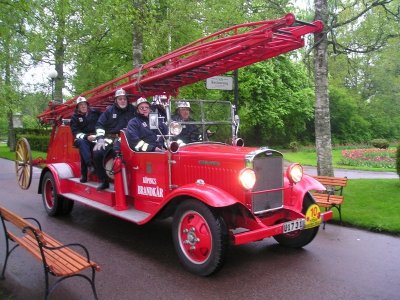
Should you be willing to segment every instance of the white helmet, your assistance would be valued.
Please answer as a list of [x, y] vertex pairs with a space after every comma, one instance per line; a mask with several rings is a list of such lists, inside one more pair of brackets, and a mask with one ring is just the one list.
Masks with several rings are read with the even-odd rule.
[[117, 89], [115, 93], [115, 98], [119, 97], [120, 96], [125, 96], [127, 95], [125, 90], [121, 88], [119, 89]]
[[76, 103], [78, 106], [78, 104], [83, 102], [87, 102], [87, 99], [84, 97], [80, 96], [76, 99]]
[[191, 109], [190, 104], [189, 102], [185, 101], [179, 101], [181, 102], [177, 102], [177, 109], [182, 108], [187, 108]]
[[137, 107], [141, 104], [144, 103], [148, 103], [150, 105], [149, 101], [145, 98], [143, 97], [139, 97], [141, 98], [137, 99], [136, 103], [136, 107]]

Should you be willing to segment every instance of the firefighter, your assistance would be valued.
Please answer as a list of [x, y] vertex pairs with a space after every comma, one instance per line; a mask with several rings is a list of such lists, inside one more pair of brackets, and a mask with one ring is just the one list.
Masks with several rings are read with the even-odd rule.
[[114, 99], [115, 97], [114, 104], [101, 114], [95, 127], [96, 129], [96, 138], [97, 142], [93, 150], [93, 158], [96, 169], [96, 173], [101, 182], [101, 183], [97, 188], [97, 190], [103, 190], [109, 187], [108, 177], [104, 165], [104, 159], [107, 154], [112, 148], [113, 157], [115, 157], [115, 153], [119, 150], [119, 143], [114, 143], [114, 140], [118, 138], [119, 133], [121, 129], [126, 128], [128, 121], [136, 115], [134, 107], [128, 103], [126, 91], [123, 89], [119, 89], [115, 91]]
[[168, 133], [168, 129], [164, 122], [158, 122], [158, 129], [150, 129], [149, 116], [151, 111], [150, 108], [150, 104], [146, 98], [141, 97], [137, 100], [136, 104], [137, 112], [137, 116], [129, 121], [126, 135], [129, 145], [133, 150], [141, 152], [159, 152], [164, 151], [164, 138], [160, 135], [165, 135]]
[[92, 155], [91, 155], [94, 144], [93, 141], [95, 141], [95, 126], [101, 112], [95, 109], [90, 108], [88, 103], [85, 97], [80, 96], [76, 100], [76, 106], [74, 114], [71, 119], [70, 124], [71, 129], [74, 137], [74, 146], [78, 148], [80, 153], [81, 167], [81, 175], [80, 182], [84, 183], [87, 182], [87, 177], [88, 169], [92, 169]]
[[[198, 127], [194, 124], [182, 124], [182, 130], [180, 134], [176, 138], [177, 140], [186, 144], [189, 143], [201, 141], [201, 135]], [[185, 101], [177, 101], [177, 107], [175, 113], [171, 118], [173, 121], [182, 122], [193, 122], [194, 120], [190, 116], [191, 111], [192, 113], [191, 107], [189, 102]]]

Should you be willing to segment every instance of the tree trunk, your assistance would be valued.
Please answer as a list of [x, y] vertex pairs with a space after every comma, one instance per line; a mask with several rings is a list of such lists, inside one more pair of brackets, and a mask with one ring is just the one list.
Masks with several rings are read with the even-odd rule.
[[[318, 175], [327, 176], [334, 176], [334, 173], [332, 161], [332, 153], [331, 134], [330, 113], [328, 91], [328, 64], [327, 49], [328, 45], [327, 40], [327, 31], [326, 27], [322, 33], [315, 34], [315, 48], [314, 52], [315, 56], [314, 60], [315, 92], [316, 97], [315, 112], [315, 129], [316, 141], [317, 163], [317, 169]], [[328, 13], [327, 0], [315, 0], [315, 18], [324, 22], [327, 27]]]
[[56, 32], [55, 53], [54, 51], [55, 69], [58, 74], [54, 82], [54, 86], [52, 86], [52, 90], [54, 87], [54, 101], [59, 103], [63, 103], [63, 97], [62, 90], [64, 86], [64, 70], [63, 70], [65, 59], [65, 52], [66, 46], [64, 41], [66, 33], [66, 6], [67, 4], [65, 0], [61, 0], [56, 4], [60, 7], [56, 11], [56, 17], [58, 26]]
[[132, 3], [134, 7], [137, 12], [137, 15], [141, 16], [134, 19], [132, 23], [133, 46], [132, 49], [133, 65], [133, 69], [140, 67], [143, 62], [143, 25], [143, 20], [144, 12], [143, 14], [145, 4], [144, 4], [143, 0], [133, 0]]

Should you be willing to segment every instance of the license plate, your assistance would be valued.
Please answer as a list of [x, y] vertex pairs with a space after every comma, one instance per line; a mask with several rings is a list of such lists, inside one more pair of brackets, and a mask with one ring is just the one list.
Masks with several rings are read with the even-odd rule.
[[302, 230], [304, 229], [305, 219], [298, 219], [296, 220], [295, 220], [283, 223], [283, 233], [286, 233], [298, 230]]

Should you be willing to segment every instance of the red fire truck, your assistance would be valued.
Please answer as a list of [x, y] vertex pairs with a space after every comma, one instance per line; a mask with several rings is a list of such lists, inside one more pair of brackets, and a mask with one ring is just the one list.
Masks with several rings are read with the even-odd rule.
[[89, 174], [89, 182], [80, 183], [80, 159], [78, 150], [73, 147], [73, 137], [68, 123], [74, 111], [76, 97], [61, 104], [49, 103], [49, 108], [37, 117], [42, 123], [53, 125], [46, 159], [32, 160], [29, 142], [25, 139], [18, 140], [16, 154], [17, 181], [24, 190], [30, 187], [33, 165], [42, 165], [38, 191], [42, 196], [45, 209], [50, 216], [69, 214], [76, 202], [140, 225], [145, 224], [153, 219], [172, 218], [172, 235], [178, 257], [183, 266], [189, 271], [202, 276], [207, 276], [219, 270], [224, 263], [228, 246], [245, 244], [272, 237], [282, 245], [297, 248], [305, 246], [313, 240], [317, 233], [321, 222], [332, 218], [332, 212], [321, 213], [311, 194], [310, 190], [325, 190], [321, 184], [305, 174], [300, 164], [293, 164], [284, 170], [282, 153], [267, 147], [245, 147], [243, 140], [238, 137], [239, 119], [232, 104], [226, 101], [196, 100], [190, 103], [195, 114], [192, 123], [199, 127], [202, 141], [181, 145], [173, 138], [185, 124], [171, 121], [171, 113], [180, 87], [285, 53], [304, 46], [304, 35], [322, 31], [324, 25], [319, 21], [307, 23], [296, 20], [292, 13], [279, 19], [238, 25], [221, 31], [176, 50], [81, 95], [86, 97], [91, 106], [104, 111], [113, 101], [113, 95], [116, 89], [123, 88], [130, 94], [129, 100], [132, 104], [140, 97], [151, 97], [166, 109], [166, 123], [170, 129], [168, 135], [163, 136], [167, 150], [163, 152], [136, 152], [129, 148], [124, 130], [120, 131], [121, 154], [114, 159], [110, 156], [104, 162], [112, 183], [105, 191], [97, 191], [98, 180], [94, 174]]

